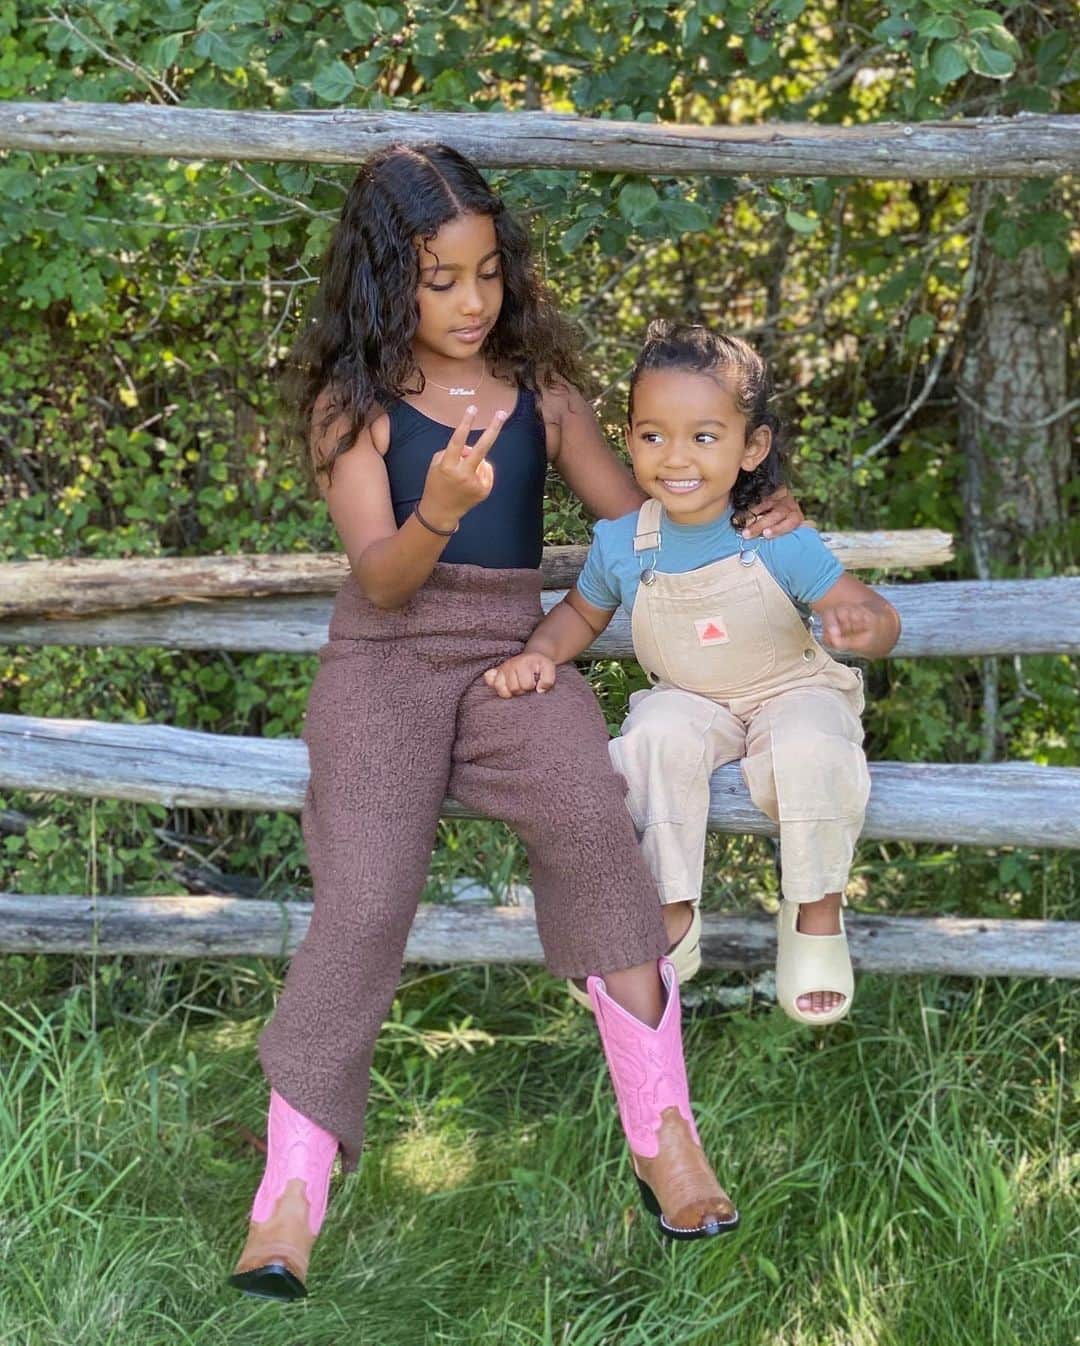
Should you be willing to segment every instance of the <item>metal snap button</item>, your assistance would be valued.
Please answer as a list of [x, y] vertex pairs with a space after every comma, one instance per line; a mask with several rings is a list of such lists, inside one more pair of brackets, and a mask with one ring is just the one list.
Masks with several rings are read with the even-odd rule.
[[809, 662], [813, 661], [815, 657], [815, 651], [811, 648], [806, 648], [802, 653], [802, 657], [805, 661]]
[[656, 580], [656, 571], [651, 567], [644, 570], [641, 575], [641, 582], [647, 586], [653, 585]]

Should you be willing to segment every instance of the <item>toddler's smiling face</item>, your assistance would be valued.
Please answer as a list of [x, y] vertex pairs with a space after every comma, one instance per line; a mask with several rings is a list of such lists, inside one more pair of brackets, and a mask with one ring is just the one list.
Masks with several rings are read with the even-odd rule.
[[771, 445], [771, 431], [763, 425], [746, 437], [747, 416], [740, 411], [722, 370], [704, 372], [676, 369], [643, 371], [634, 386], [631, 419], [625, 435], [637, 482], [647, 494], [661, 501], [670, 519], [679, 524], [709, 523], [723, 515], [740, 470], [750, 471], [765, 458]]

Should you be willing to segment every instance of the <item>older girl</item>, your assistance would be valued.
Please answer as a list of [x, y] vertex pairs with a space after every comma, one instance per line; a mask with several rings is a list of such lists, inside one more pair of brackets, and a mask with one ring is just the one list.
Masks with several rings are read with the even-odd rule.
[[[641, 498], [607, 445], [581, 392], [572, 334], [536, 280], [527, 237], [474, 167], [450, 148], [435, 146], [385, 149], [365, 164], [353, 185], [326, 259], [318, 316], [299, 344], [297, 406], [322, 491], [352, 567], [335, 605], [304, 728], [312, 773], [302, 818], [315, 890], [312, 926], [292, 962], [276, 1012], [259, 1043], [271, 1088], [267, 1164], [232, 1284], [249, 1293], [289, 1299], [304, 1295], [309, 1255], [324, 1216], [331, 1166], [339, 1150], [346, 1171], [359, 1162], [370, 1061], [378, 1028], [392, 1000], [445, 796], [514, 827], [528, 850], [546, 964], [558, 975], [594, 979], [597, 1018], [643, 1197], [671, 1238], [695, 1239], [732, 1229], [739, 1218], [703, 1155], [690, 1108], [680, 1036], [678, 992], [652, 876], [639, 853], [621, 782], [609, 762], [606, 728], [586, 681], [569, 668], [542, 702], [506, 704], [484, 683], [484, 670], [520, 652], [540, 617], [543, 486], [551, 463], [592, 512], [617, 518]], [[791, 527], [801, 516], [783, 496], [760, 526]]]

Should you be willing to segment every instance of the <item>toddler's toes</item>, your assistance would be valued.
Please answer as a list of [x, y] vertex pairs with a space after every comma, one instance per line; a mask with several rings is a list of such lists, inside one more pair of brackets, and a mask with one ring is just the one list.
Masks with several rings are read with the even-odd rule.
[[816, 991], [798, 997], [796, 1002], [800, 1010], [811, 1015], [821, 1015], [829, 1013], [838, 1008], [844, 1003], [845, 997], [837, 992]]

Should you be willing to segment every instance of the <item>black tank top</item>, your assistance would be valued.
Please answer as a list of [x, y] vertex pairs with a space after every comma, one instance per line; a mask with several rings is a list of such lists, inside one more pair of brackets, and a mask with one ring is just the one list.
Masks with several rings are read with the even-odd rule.
[[[539, 567], [543, 548], [543, 501], [547, 464], [545, 430], [533, 392], [520, 387], [517, 402], [487, 457], [494, 469], [494, 486], [488, 498], [467, 512], [439, 558], [441, 562], [503, 569]], [[384, 457], [396, 522], [400, 527], [419, 501], [433, 454], [446, 448], [453, 429], [430, 418], [402, 400], [389, 405], [390, 446]], [[467, 442], [475, 444], [483, 428], [471, 431]]]

